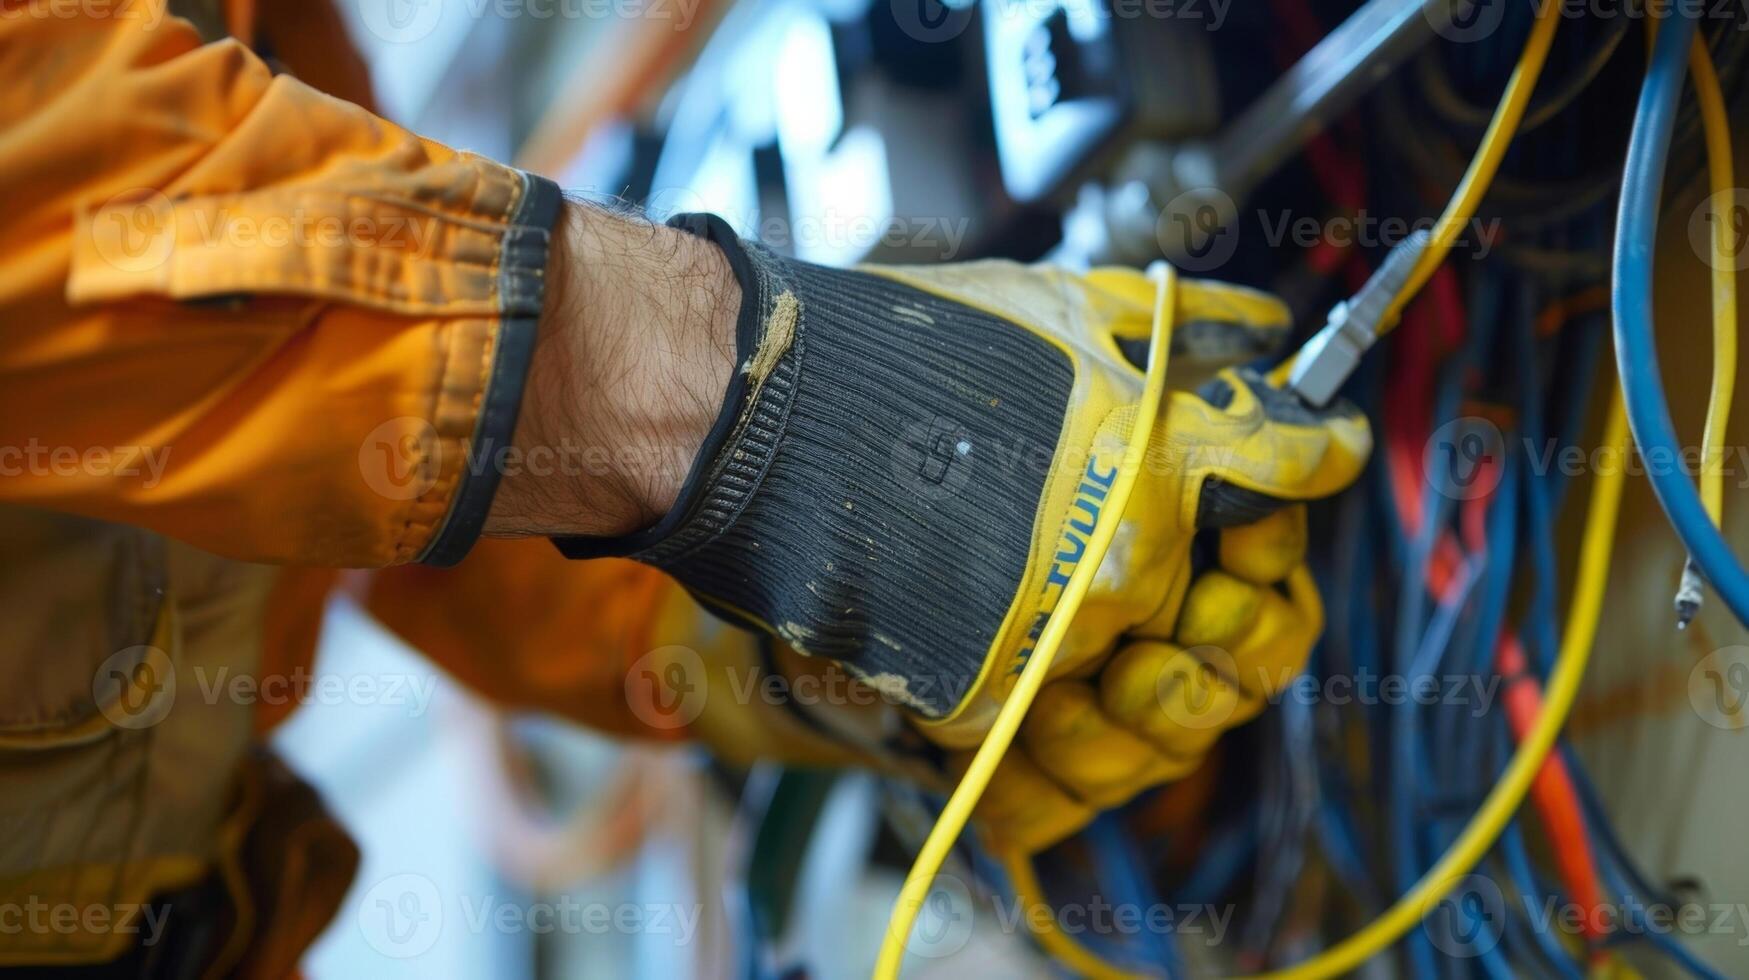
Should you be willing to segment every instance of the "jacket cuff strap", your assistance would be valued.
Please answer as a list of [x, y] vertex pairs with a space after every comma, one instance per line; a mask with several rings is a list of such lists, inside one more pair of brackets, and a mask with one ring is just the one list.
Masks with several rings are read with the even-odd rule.
[[[557, 184], [546, 178], [523, 172], [524, 194], [508, 221], [500, 248], [498, 282], [502, 310], [492, 362], [469, 447], [509, 446], [512, 442], [545, 295], [545, 280], [551, 234], [557, 220], [562, 197]], [[484, 462], [490, 455], [470, 452], [446, 520], [419, 557], [421, 564], [450, 567], [466, 556], [481, 533], [501, 477], [499, 468]]]

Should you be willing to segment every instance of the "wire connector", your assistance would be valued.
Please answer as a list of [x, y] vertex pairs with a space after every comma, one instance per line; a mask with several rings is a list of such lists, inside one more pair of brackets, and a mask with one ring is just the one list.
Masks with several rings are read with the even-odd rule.
[[1324, 328], [1306, 342], [1298, 353], [1290, 375], [1289, 385], [1296, 394], [1316, 408], [1326, 406], [1358, 366], [1362, 358], [1378, 337], [1380, 323], [1405, 285], [1431, 240], [1429, 230], [1418, 229], [1389, 251], [1384, 261], [1358, 292], [1332, 309]]
[[1704, 598], [1704, 583], [1697, 564], [1691, 556], [1685, 563], [1674, 602], [1677, 615], [1677, 629], [1686, 630], [1701, 608]]

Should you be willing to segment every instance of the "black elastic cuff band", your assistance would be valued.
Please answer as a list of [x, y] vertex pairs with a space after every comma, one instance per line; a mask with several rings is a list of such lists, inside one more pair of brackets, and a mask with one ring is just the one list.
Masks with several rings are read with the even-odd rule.
[[630, 534], [615, 536], [554, 538], [554, 543], [568, 559], [629, 556], [646, 550], [672, 535], [687, 519], [701, 496], [712, 462], [717, 459], [735, 431], [749, 393], [748, 377], [742, 367], [749, 363], [760, 338], [764, 312], [757, 274], [736, 233], [722, 218], [712, 214], [687, 213], [673, 216], [667, 224], [716, 244], [724, 254], [741, 289], [742, 299], [736, 322], [736, 369], [732, 374], [720, 412], [691, 464], [673, 508], [655, 524]]

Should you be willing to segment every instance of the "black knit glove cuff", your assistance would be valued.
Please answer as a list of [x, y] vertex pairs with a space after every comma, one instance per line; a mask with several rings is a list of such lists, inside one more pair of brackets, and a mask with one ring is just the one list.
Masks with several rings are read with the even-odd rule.
[[712, 215], [685, 215], [670, 223], [719, 244], [742, 285], [743, 304], [738, 323], [738, 365], [721, 415], [694, 462], [674, 510], [655, 526], [624, 538], [562, 538], [555, 542], [569, 558], [623, 555], [667, 570], [713, 610], [744, 624], [774, 633], [801, 652], [837, 660], [897, 701], [934, 717], [949, 713], [971, 687], [1008, 615], [1028, 560], [1038, 504], [1074, 379], [1068, 357], [1039, 336], [998, 317], [872, 274], [811, 266], [738, 240], [726, 224]]

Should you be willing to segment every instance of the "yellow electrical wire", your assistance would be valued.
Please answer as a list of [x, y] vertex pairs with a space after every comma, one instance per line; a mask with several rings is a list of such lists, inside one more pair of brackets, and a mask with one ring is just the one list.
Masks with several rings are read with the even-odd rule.
[[1723, 470], [1719, 458], [1733, 398], [1737, 355], [1737, 319], [1735, 255], [1728, 215], [1735, 206], [1734, 172], [1729, 121], [1719, 81], [1703, 35], [1697, 33], [1690, 55], [1690, 69], [1703, 123], [1712, 200], [1711, 270], [1713, 326], [1713, 361], [1711, 387], [1702, 444], [1700, 493], [1704, 507], [1715, 526], [1722, 522]]
[[1403, 290], [1394, 298], [1378, 325], [1379, 334], [1393, 329], [1406, 303], [1422, 288], [1450, 250], [1460, 232], [1471, 222], [1521, 121], [1547, 57], [1562, 16], [1562, 3], [1549, 2], [1538, 5], [1537, 19], [1477, 151], [1435, 226], [1431, 230], [1430, 242], [1412, 270]]
[[1122, 467], [1110, 491], [1107, 506], [1097, 522], [1080, 563], [1072, 573], [1014, 687], [1000, 709], [988, 733], [929, 834], [900, 890], [877, 958], [875, 976], [881, 980], [896, 980], [912, 927], [934, 877], [963, 830], [1043, 682], [1072, 621], [1114, 537], [1145, 456], [1163, 398], [1177, 299], [1177, 274], [1170, 266], [1159, 262], [1148, 271], [1158, 282], [1143, 390]]

